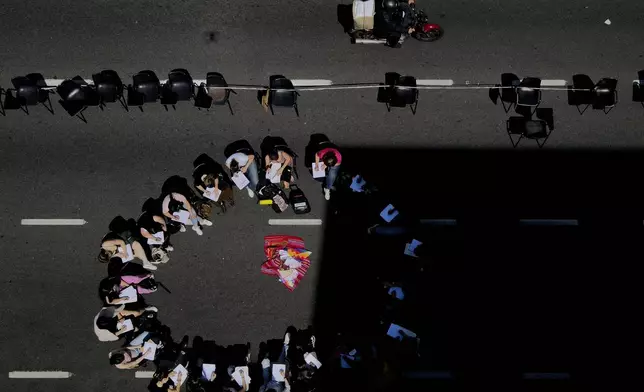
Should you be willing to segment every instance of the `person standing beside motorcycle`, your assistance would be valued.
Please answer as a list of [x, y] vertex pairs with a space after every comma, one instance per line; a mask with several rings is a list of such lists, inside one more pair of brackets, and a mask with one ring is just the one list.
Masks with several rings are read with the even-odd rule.
[[406, 36], [411, 34], [415, 31], [412, 25], [413, 22], [411, 17], [412, 13], [410, 5], [415, 3], [415, 0], [408, 0], [407, 2], [394, 0], [384, 0], [382, 4], [383, 12], [383, 19], [387, 24], [389, 31], [388, 45], [395, 47], [400, 47]]

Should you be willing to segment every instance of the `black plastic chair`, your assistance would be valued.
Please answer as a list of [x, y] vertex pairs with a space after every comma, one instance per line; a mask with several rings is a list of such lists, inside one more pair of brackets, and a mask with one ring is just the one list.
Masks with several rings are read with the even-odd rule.
[[61, 99], [59, 101], [62, 107], [72, 116], [76, 116], [83, 122], [88, 123], [83, 113], [86, 108], [90, 106], [100, 106], [100, 97], [94, 86], [90, 86], [84, 79], [79, 76], [76, 76], [70, 80], [66, 80], [58, 86], [56, 90]]
[[618, 101], [617, 89], [617, 80], [612, 78], [602, 78], [595, 86], [594, 93], [595, 91], [595, 100], [593, 104], [593, 109], [601, 109], [607, 115], [616, 105]]
[[639, 102], [644, 108], [644, 70], [638, 71], [638, 80], [633, 82], [633, 87], [632, 98], [633, 102]]
[[217, 72], [207, 72], [206, 85], [205, 85], [207, 94], [211, 97], [211, 105], [221, 106], [228, 105], [231, 115], [234, 115], [234, 113], [229, 100], [231, 93], [238, 94], [232, 89], [226, 88], [228, 84], [222, 74]]
[[[520, 79], [515, 74], [509, 73], [504, 73], [501, 75], [500, 98], [502, 104], [506, 113], [508, 113], [517, 102], [517, 93], [516, 88], [520, 83]], [[506, 103], [510, 105], [506, 106]]]
[[[51, 114], [55, 114], [50, 99], [50, 93], [46, 88], [47, 86], [43, 76], [37, 73], [33, 73], [25, 76], [17, 77], [12, 79], [12, 83], [16, 94], [15, 98], [16, 98], [20, 105], [20, 109], [29, 114], [28, 107], [42, 104]], [[4, 108], [8, 108], [6, 104]]]
[[123, 108], [127, 111], [129, 110], [123, 94], [124, 90], [124, 85], [118, 74], [112, 70], [104, 70], [99, 73], [92, 75], [94, 86], [100, 100], [99, 106], [102, 111], [107, 103], [120, 102]]
[[167, 112], [168, 108], [167, 105], [171, 105], [176, 111], [176, 103], [179, 101], [188, 101], [194, 98], [194, 91], [195, 89], [193, 80], [188, 71], [184, 69], [173, 69], [168, 75], [168, 79], [162, 88], [161, 101]]
[[[568, 104], [576, 106], [579, 113], [582, 114], [595, 102], [595, 94], [594, 92], [595, 84], [589, 76], [584, 74], [575, 74], [573, 77], [573, 85], [568, 87]], [[584, 106], [584, 110], [580, 110], [580, 106]]]
[[[520, 142], [523, 138], [535, 140], [540, 149], [545, 144], [550, 134], [547, 129], [547, 122], [543, 120], [534, 120], [521, 116], [511, 116], [506, 122], [506, 129], [509, 137], [514, 148], [518, 146]], [[520, 136], [515, 142], [513, 136]]]
[[[299, 112], [297, 102], [298, 92], [294, 90], [294, 86], [292, 82], [282, 75], [272, 75], [269, 79], [269, 92], [268, 104], [273, 115], [274, 115], [273, 106], [288, 107], [294, 108], [296, 114], [299, 118]], [[291, 91], [284, 91], [289, 90]]]
[[533, 108], [530, 114], [534, 113], [541, 102], [541, 78], [525, 77], [519, 84], [516, 89], [516, 105], [517, 109], [522, 106], [524, 107]]
[[144, 70], [133, 76], [133, 84], [128, 86], [128, 98], [127, 102], [128, 106], [138, 106], [141, 111], [143, 111], [142, 104], [156, 102], [160, 94], [160, 81], [154, 72], [149, 70]]
[[203, 108], [207, 110], [211, 109], [213, 99], [208, 93], [205, 83], [201, 83], [197, 88], [197, 91], [194, 102], [195, 107], [196, 107], [200, 110]]
[[403, 107], [409, 106], [413, 114], [415, 115], [418, 102], [419, 91], [417, 88], [416, 78], [412, 76], [399, 76], [395, 83], [394, 87], [392, 88], [389, 101], [386, 104], [387, 109], [390, 113], [392, 107]]

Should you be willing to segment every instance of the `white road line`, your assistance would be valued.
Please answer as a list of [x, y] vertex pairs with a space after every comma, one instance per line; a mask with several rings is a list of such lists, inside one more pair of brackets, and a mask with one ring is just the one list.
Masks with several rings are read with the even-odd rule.
[[561, 380], [570, 379], [570, 374], [568, 373], [524, 373], [523, 376], [526, 379], [540, 379], [557, 380]]
[[153, 377], [154, 373], [153, 371], [136, 371], [135, 374], [135, 378], [140, 379], [150, 379]]
[[14, 371], [8, 373], [8, 377], [12, 379], [62, 379], [71, 378], [73, 374], [71, 372], [57, 371]]
[[568, 85], [566, 80], [557, 80], [559, 79], [551, 80], [547, 80], [545, 79], [541, 81], [541, 86], [544, 87], [564, 87]]
[[519, 223], [523, 225], [542, 226], [578, 226], [578, 220], [574, 219], [521, 219]]
[[294, 86], [328, 86], [333, 84], [332, 80], [320, 79], [292, 79], [291, 82], [292, 82]]
[[322, 225], [322, 219], [269, 219], [268, 224], [276, 226], [317, 226]]
[[422, 86], [452, 86], [454, 83], [454, 81], [450, 79], [417, 79], [416, 81], [417, 85]]
[[21, 219], [21, 225], [26, 226], [79, 226], [84, 225], [88, 222], [83, 219]]

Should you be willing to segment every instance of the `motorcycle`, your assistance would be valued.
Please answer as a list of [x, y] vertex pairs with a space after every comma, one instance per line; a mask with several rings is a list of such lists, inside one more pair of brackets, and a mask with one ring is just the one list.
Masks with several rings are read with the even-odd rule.
[[[370, 0], [364, 1], [360, 0], [356, 0], [353, 6], [354, 28], [351, 34], [351, 44], [369, 44], [374, 43], [378, 44], [387, 43], [390, 34], [386, 31], [377, 31], [380, 29], [374, 27], [374, 17], [376, 13], [374, 0]], [[422, 42], [433, 42], [442, 38], [445, 32], [439, 24], [429, 23], [429, 18], [425, 12], [416, 8], [414, 2], [410, 6], [411, 13], [410, 18], [412, 22], [411, 25], [415, 31], [411, 33], [411, 37]]]

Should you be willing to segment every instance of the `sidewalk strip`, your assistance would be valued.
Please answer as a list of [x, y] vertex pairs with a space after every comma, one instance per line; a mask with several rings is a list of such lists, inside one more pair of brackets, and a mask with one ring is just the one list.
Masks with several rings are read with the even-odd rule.
[[8, 377], [12, 379], [64, 379], [71, 378], [73, 374], [71, 372], [57, 371], [12, 371], [14, 372], [9, 372]]
[[317, 226], [322, 225], [322, 219], [269, 219], [268, 224], [275, 226]]
[[150, 379], [153, 377], [154, 373], [154, 371], [136, 371], [135, 374], [135, 378], [140, 379]]
[[452, 86], [454, 83], [454, 81], [450, 79], [418, 79], [416, 82], [418, 86]]
[[83, 219], [21, 219], [21, 225], [26, 226], [79, 226], [84, 225], [88, 222]]
[[331, 80], [321, 79], [294, 79], [290, 81], [292, 82], [294, 86], [328, 86], [333, 84]]
[[541, 86], [544, 87], [563, 87], [567, 86], [567, 81], [565, 80], [549, 80], [545, 79], [541, 81]]

